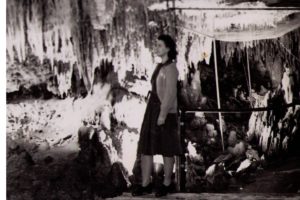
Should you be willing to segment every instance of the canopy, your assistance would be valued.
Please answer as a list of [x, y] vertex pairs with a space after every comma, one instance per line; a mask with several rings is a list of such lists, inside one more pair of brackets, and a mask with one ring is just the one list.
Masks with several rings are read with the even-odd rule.
[[234, 42], [244, 42], [256, 40], [271, 39], [280, 37], [300, 27], [300, 7], [269, 7], [265, 4], [261, 2], [248, 2], [233, 4], [224, 3], [224, 0], [208, 1], [210, 0], [173, 0], [153, 4], [148, 7], [151, 10], [174, 11], [182, 22], [183, 23], [177, 24], [178, 28], [186, 30], [221, 41]]

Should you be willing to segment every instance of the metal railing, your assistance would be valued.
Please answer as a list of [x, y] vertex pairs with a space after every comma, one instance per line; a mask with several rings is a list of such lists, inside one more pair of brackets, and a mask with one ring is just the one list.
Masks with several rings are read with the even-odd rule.
[[265, 107], [249, 108], [239, 109], [235, 110], [229, 109], [203, 109], [199, 108], [191, 109], [180, 109], [180, 130], [181, 142], [184, 152], [182, 156], [181, 157], [177, 156], [176, 159], [175, 166], [176, 164], [176, 174], [175, 174], [177, 186], [177, 191], [184, 192], [186, 191], [185, 185], [186, 185], [186, 161], [185, 153], [187, 153], [187, 144], [185, 143], [186, 133], [185, 135], [186, 125], [186, 114], [191, 113], [199, 112], [208, 113], [241, 113], [260, 112], [278, 110], [282, 109], [286, 109], [290, 107], [294, 107], [298, 105], [300, 106], [300, 100], [296, 101], [293, 101], [295, 102], [288, 104]]

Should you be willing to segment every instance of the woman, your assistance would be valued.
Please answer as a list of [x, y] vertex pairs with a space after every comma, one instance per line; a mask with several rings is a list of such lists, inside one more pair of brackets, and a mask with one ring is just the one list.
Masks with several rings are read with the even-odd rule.
[[160, 35], [157, 41], [156, 54], [161, 58], [162, 62], [156, 66], [151, 78], [152, 90], [150, 94], [141, 129], [140, 138], [138, 144], [138, 153], [141, 157], [142, 184], [133, 191], [131, 195], [136, 196], [146, 194], [152, 192], [153, 185], [151, 181], [151, 176], [153, 161], [153, 155], [162, 155], [164, 163], [164, 180], [162, 185], [156, 192], [155, 196], [165, 196], [171, 189], [171, 180], [174, 164], [174, 155], [180, 155], [182, 152], [180, 141], [180, 137], [178, 133], [177, 87], [178, 71], [176, 65], [176, 59], [177, 53], [176, 48], [176, 44], [172, 38], [168, 35]]

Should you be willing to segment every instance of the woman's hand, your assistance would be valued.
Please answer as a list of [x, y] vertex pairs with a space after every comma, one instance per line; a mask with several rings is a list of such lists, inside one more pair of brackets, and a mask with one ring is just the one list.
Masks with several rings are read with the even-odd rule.
[[163, 125], [165, 122], [165, 120], [159, 117], [157, 121], [157, 125], [160, 126], [158, 125]]

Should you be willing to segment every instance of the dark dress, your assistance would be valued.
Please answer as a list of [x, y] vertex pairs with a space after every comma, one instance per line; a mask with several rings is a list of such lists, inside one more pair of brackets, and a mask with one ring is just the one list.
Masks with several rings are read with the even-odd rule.
[[167, 64], [167, 63], [163, 64], [158, 64], [151, 78], [152, 90], [148, 101], [141, 128], [139, 141], [138, 142], [138, 148], [137, 153], [147, 155], [162, 155], [168, 157], [182, 154], [182, 150], [180, 140], [179, 130], [178, 113], [168, 113], [164, 124], [158, 126], [157, 122], [160, 111], [160, 105], [161, 103], [158, 96], [156, 92], [156, 79], [158, 75], [161, 68]]

